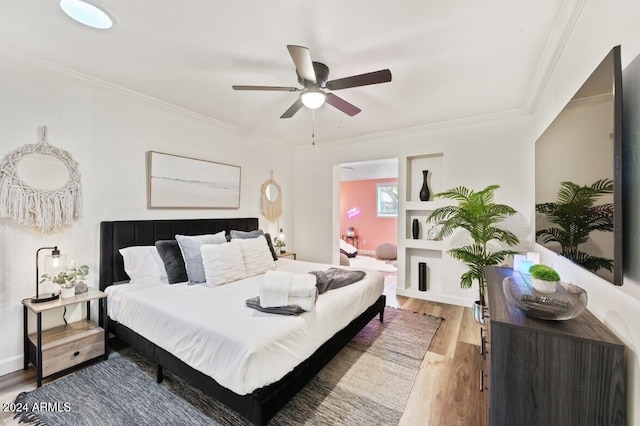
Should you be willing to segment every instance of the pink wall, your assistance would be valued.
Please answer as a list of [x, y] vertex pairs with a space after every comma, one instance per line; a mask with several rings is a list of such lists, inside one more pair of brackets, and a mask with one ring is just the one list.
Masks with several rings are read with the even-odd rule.
[[[341, 182], [340, 191], [340, 228], [341, 236], [346, 234], [347, 227], [354, 227], [356, 234], [359, 238], [359, 250], [365, 250], [374, 251], [379, 244], [387, 242], [397, 244], [397, 218], [384, 218], [377, 217], [376, 207], [377, 183], [397, 182], [396, 177], [387, 179], [378, 179]], [[347, 212], [354, 208], [361, 212], [349, 220]]]

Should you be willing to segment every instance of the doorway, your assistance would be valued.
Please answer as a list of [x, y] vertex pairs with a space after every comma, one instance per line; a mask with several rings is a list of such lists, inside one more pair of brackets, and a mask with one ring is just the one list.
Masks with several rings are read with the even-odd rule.
[[394, 296], [397, 282], [398, 211], [398, 158], [382, 159], [339, 164], [339, 183], [337, 187], [339, 203], [338, 214], [334, 216], [335, 239], [340, 250], [340, 264], [353, 267], [380, 271], [385, 276], [385, 293]]

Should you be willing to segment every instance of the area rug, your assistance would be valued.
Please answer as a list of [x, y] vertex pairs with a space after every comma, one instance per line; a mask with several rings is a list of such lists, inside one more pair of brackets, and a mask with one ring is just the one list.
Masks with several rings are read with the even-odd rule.
[[[312, 426], [344, 424], [355, 425], [397, 425], [422, 360], [442, 319], [386, 307], [384, 324], [374, 319], [270, 421], [268, 425], [281, 426], [306, 425]], [[245, 419], [166, 370], [163, 384], [155, 383], [155, 367], [131, 349], [126, 349], [101, 362], [59, 379], [33, 391], [18, 395], [16, 402], [32, 410], [19, 416], [21, 421], [39, 425], [85, 425], [89, 426], [154, 425], [211, 425], [232, 426], [249, 424]]]

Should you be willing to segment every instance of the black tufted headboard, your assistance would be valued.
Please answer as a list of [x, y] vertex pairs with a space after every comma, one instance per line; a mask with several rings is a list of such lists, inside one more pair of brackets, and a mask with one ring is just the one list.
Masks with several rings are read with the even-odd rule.
[[100, 279], [99, 286], [101, 291], [115, 282], [123, 281], [130, 279], [124, 270], [123, 259], [118, 250], [130, 246], [154, 245], [157, 240], [174, 239], [176, 234], [189, 235], [212, 234], [225, 230], [228, 236], [230, 230], [236, 230], [249, 231], [258, 229], [258, 218], [229, 218], [227, 219], [186, 219], [164, 220], [140, 220], [101, 222], [100, 227]]

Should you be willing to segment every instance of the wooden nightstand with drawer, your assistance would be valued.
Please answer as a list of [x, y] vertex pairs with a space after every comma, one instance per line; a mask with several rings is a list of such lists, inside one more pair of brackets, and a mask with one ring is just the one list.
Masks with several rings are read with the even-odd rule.
[[[37, 387], [41, 386], [43, 378], [78, 365], [101, 356], [107, 359], [107, 323], [99, 325], [92, 321], [90, 315], [90, 303], [98, 299], [104, 320], [107, 321], [107, 295], [100, 291], [90, 289], [87, 293], [78, 294], [71, 298], [59, 299], [41, 303], [33, 303], [28, 299], [23, 300], [24, 354], [24, 370], [28, 368], [29, 362], [35, 366], [37, 378]], [[42, 329], [42, 313], [50, 310], [84, 302], [86, 305], [86, 319], [45, 330]], [[28, 310], [36, 314], [37, 322], [36, 332], [28, 333]]]

